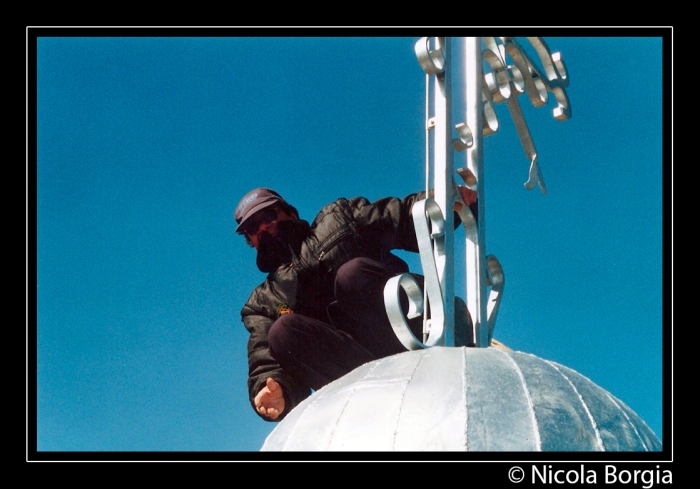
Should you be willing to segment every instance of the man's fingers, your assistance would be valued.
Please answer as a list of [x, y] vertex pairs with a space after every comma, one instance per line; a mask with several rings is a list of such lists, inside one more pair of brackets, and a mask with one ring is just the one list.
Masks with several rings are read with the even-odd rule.
[[265, 386], [259, 392], [254, 399], [255, 408], [258, 413], [268, 418], [273, 420], [280, 416], [284, 409], [284, 405], [283, 390], [281, 385], [271, 378], [267, 378]]
[[459, 193], [467, 206], [477, 201], [477, 193], [469, 188], [461, 186], [458, 186]]
[[258, 412], [262, 415], [263, 415], [273, 420], [277, 418], [279, 415], [279, 411], [276, 409], [270, 407], [266, 408], [262, 406], [258, 408]]

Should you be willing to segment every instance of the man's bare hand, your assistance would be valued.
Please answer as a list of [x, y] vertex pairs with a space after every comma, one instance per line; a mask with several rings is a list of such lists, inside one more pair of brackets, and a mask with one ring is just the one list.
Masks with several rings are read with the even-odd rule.
[[255, 409], [262, 415], [273, 420], [275, 419], [283, 413], [285, 408], [285, 402], [282, 387], [273, 378], [268, 378], [265, 387], [262, 388], [254, 398]]
[[[458, 190], [465, 204], [468, 206], [476, 202], [477, 200], [477, 192], [474, 191], [466, 187], [458, 186]], [[462, 207], [461, 202], [455, 202], [455, 210], [459, 211]]]

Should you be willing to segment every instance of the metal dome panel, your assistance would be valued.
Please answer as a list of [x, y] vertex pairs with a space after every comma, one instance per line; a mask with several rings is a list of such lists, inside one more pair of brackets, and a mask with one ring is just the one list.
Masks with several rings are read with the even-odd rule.
[[368, 363], [321, 389], [295, 408], [271, 433], [262, 447], [263, 451], [624, 451], [661, 451], [661, 442], [636, 414], [611, 394], [571, 369], [526, 353], [489, 348], [434, 348], [407, 352]]

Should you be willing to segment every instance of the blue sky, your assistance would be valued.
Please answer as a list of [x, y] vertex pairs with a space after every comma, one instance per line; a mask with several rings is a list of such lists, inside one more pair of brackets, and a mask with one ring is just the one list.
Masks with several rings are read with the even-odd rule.
[[[241, 196], [255, 186], [276, 188], [309, 222], [323, 205], [340, 197], [404, 196], [424, 187], [424, 76], [412, 49], [422, 32], [413, 37], [244, 37], [235, 31], [206, 30], [207, 37], [172, 36], [129, 30], [130, 37], [100, 37], [115, 31], [54, 30], [37, 39], [36, 67], [36, 442], [38, 451], [211, 451], [256, 452], [275, 425], [260, 420], [250, 407], [247, 394], [246, 332], [238, 314], [253, 288], [265, 278], [255, 267], [255, 254], [234, 231], [233, 210]], [[494, 337], [509, 346], [565, 365], [583, 374], [630, 406], [663, 441], [662, 340], [671, 340], [662, 312], [662, 177], [662, 35], [669, 31], [644, 31], [644, 37], [620, 37], [621, 31], [593, 31], [597, 37], [554, 37], [542, 34], [552, 51], [561, 51], [571, 80], [567, 91], [574, 116], [562, 123], [551, 117], [552, 102], [537, 110], [522, 96], [520, 102], [535, 143], [549, 194], [523, 188], [529, 166], [504, 103], [496, 107], [501, 129], [484, 141], [486, 246], [502, 263], [507, 281]], [[414, 270], [420, 271], [418, 257], [409, 257]]]

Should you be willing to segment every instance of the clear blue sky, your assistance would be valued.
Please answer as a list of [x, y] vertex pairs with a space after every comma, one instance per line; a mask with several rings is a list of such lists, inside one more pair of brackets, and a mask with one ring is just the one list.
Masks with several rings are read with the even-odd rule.
[[[234, 231], [233, 210], [241, 196], [256, 185], [274, 187], [310, 221], [324, 204], [340, 197], [404, 196], [424, 187], [424, 76], [412, 49], [419, 36], [379, 38], [214, 37], [224, 32], [212, 30], [209, 37], [41, 37], [37, 39], [36, 284], [36, 438], [38, 451], [258, 451], [275, 424], [263, 422], [250, 408], [247, 392], [246, 332], [238, 314], [253, 288], [265, 278], [255, 267], [255, 254]], [[501, 130], [485, 140], [486, 250], [500, 258], [507, 282], [495, 334], [505, 345], [572, 367], [629, 405], [662, 440], [662, 330], [662, 274], [662, 41], [660, 37], [551, 37], [540, 31], [552, 50], [562, 52], [571, 80], [568, 92], [574, 117], [562, 123], [551, 117], [552, 104], [536, 110], [523, 96], [519, 99], [536, 145], [549, 195], [523, 188], [529, 166], [504, 103], [496, 107]]]

